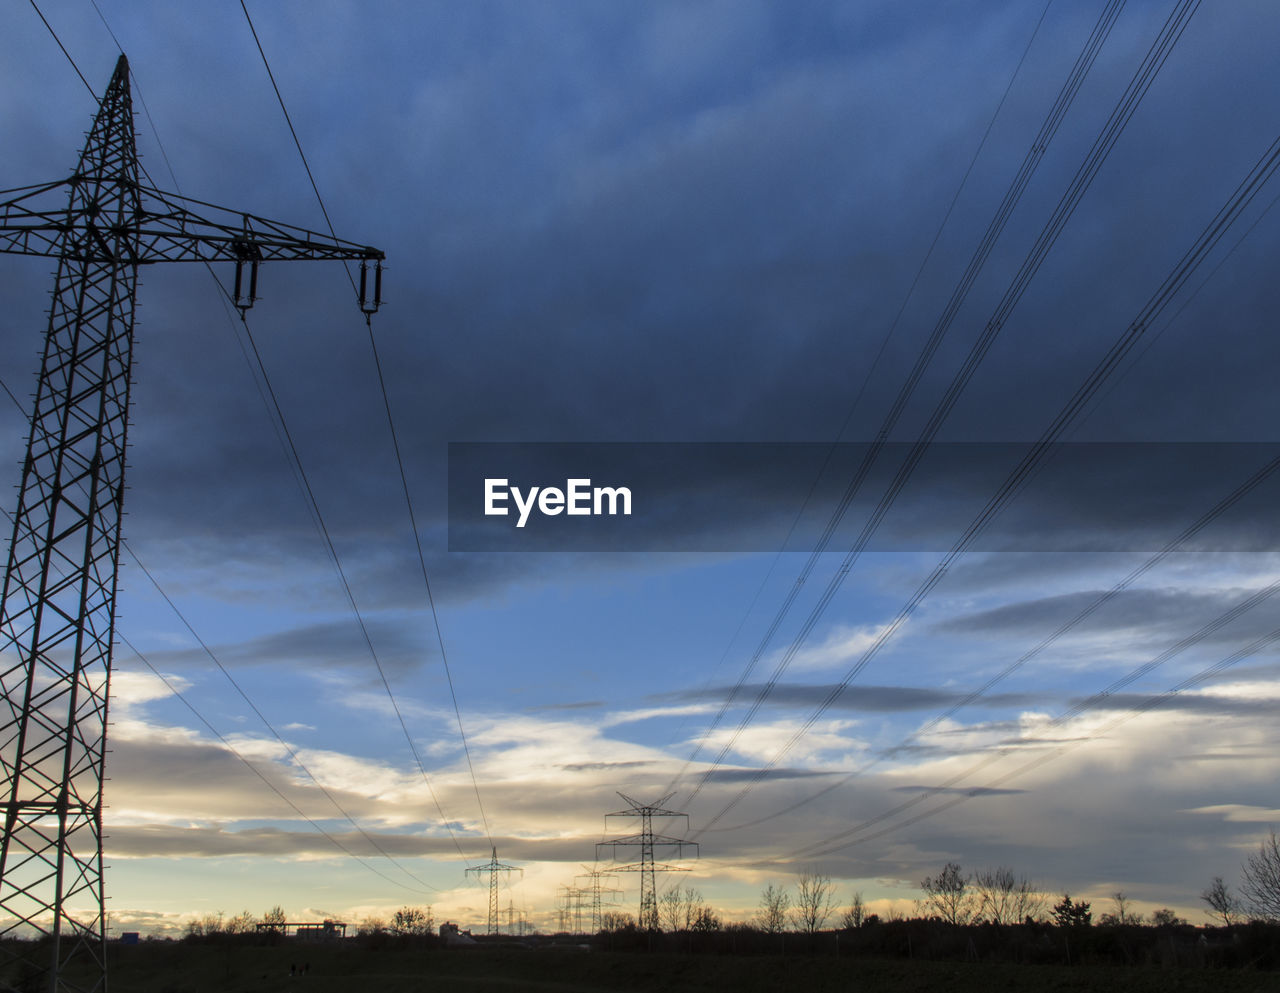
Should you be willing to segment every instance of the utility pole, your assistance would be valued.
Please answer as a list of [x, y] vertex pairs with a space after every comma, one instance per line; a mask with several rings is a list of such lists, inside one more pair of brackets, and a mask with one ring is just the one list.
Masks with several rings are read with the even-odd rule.
[[620, 792], [619, 796], [629, 805], [628, 809], [606, 814], [606, 825], [612, 816], [639, 819], [640, 832], [598, 843], [597, 856], [601, 847], [612, 847], [615, 855], [618, 847], [640, 847], [640, 862], [613, 867], [613, 871], [639, 871], [641, 878], [641, 891], [639, 925], [642, 930], [659, 931], [659, 921], [656, 893], [656, 871], [686, 871], [683, 867], [656, 863], [655, 852], [658, 848], [674, 849], [675, 858], [682, 858], [686, 846], [698, 850], [698, 843], [654, 833], [653, 818], [683, 818], [688, 828], [688, 814], [665, 809], [663, 805], [675, 794], [670, 792], [652, 804], [643, 804]]
[[9, 192], [17, 195], [0, 203], [0, 252], [57, 258], [57, 271], [0, 605], [0, 766], [5, 779], [0, 791], [0, 989], [106, 990], [102, 814], [109, 689], [112, 656], [138, 267], [161, 262], [235, 262], [235, 305], [245, 312], [255, 299], [259, 264], [266, 260], [359, 260], [363, 286], [374, 263], [375, 299], [360, 306], [369, 316], [379, 305], [382, 251], [156, 190], [139, 182], [127, 59], [122, 54], [98, 109], [75, 172], [68, 178]]
[[492, 849], [491, 859], [488, 863], [467, 868], [466, 873], [474, 872], [480, 875], [489, 874], [489, 890], [487, 934], [497, 934], [499, 922], [498, 901], [498, 877], [500, 873], [508, 874], [512, 871], [524, 872], [518, 867], [504, 864], [499, 862], [496, 855], [496, 845]]

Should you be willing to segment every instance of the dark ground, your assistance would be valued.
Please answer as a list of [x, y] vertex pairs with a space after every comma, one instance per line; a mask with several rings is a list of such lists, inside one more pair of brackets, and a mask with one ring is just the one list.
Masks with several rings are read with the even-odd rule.
[[[214, 946], [177, 943], [147, 943], [111, 949], [109, 986], [113, 993], [265, 993], [284, 990], [311, 993], [414, 993], [446, 990], [461, 993], [602, 993], [606, 991], [667, 991], [681, 993], [709, 990], [774, 991], [889, 993], [992, 991], [1133, 991], [1137, 993], [1236, 993], [1280, 990], [1280, 974], [1243, 968], [1028, 964], [930, 961], [862, 957], [756, 956], [654, 954], [555, 949], [480, 948], [467, 950], [298, 946]], [[290, 966], [308, 967], [307, 974], [290, 976]]]

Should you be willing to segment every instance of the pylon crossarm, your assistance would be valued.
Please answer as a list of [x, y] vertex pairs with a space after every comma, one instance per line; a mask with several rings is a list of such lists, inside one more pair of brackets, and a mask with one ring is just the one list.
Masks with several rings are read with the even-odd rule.
[[602, 846], [633, 845], [644, 843], [646, 844], [697, 847], [699, 843], [662, 835], [657, 835], [650, 832], [624, 836], [597, 843], [597, 850]]
[[139, 232], [142, 261], [289, 260], [328, 260], [383, 261], [386, 254], [378, 249], [288, 224], [143, 186], [139, 190], [145, 197], [156, 200], [158, 209], [145, 210]]
[[[317, 260], [383, 261], [385, 254], [382, 250], [252, 215], [228, 211], [208, 204], [208, 208], [228, 215], [225, 221], [213, 220], [175, 203], [171, 195], [141, 187], [135, 192], [156, 197], [158, 210], [144, 208], [127, 218], [124, 224], [102, 224], [104, 219], [81, 212], [69, 212], [65, 204], [41, 208], [23, 201], [76, 183], [73, 179], [34, 189], [23, 197], [0, 205], [0, 252], [100, 262], [148, 264], [162, 262]], [[118, 258], [110, 245], [126, 245], [132, 254], [127, 258]], [[112, 235], [124, 235], [123, 240], [108, 239]]]
[[692, 871], [687, 867], [662, 863], [630, 863], [621, 865], [609, 866], [608, 873], [620, 872], [643, 872], [648, 871], [663, 872]]
[[64, 235], [70, 230], [65, 205], [59, 210], [36, 211], [19, 202], [8, 202], [0, 210], [0, 252], [6, 253], [50, 257], [61, 256]]

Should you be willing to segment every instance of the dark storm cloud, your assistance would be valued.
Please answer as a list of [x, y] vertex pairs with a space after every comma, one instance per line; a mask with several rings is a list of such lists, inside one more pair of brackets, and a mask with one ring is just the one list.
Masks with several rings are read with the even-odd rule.
[[[964, 693], [916, 687], [852, 685], [843, 688], [831, 706], [841, 711], [879, 713], [892, 713], [945, 708], [967, 699]], [[807, 685], [782, 683], [772, 686], [768, 695], [770, 703], [777, 706], [797, 706], [808, 707], [824, 702], [838, 688], [836, 684]], [[664, 694], [652, 699], [662, 702], [682, 701], [703, 702], [718, 702], [727, 698], [732, 688], [728, 686], [695, 689], [675, 694]], [[1043, 696], [1032, 697], [1021, 694], [992, 694], [972, 702], [976, 706], [1027, 706], [1043, 700]], [[737, 690], [740, 699], [749, 699], [765, 690], [763, 684], [745, 684]]]
[[[316, 99], [293, 103], [344, 233], [387, 249], [389, 306], [376, 325], [423, 533], [443, 547], [443, 443], [452, 440], [571, 439], [808, 438], [832, 435], [908, 281], [900, 259], [915, 259], [997, 96], [1031, 21], [1010, 5], [968, 25], [969, 59], [947, 55], [945, 23], [892, 10], [809, 12], [802, 48], [790, 47], [796, 23], [767, 13], [735, 20], [713, 50], [651, 47], [674, 11], [661, 7], [646, 14], [453, 10], [448, 33], [395, 38], [422, 74], [374, 97], [342, 74], [363, 49], [331, 45], [332, 72], [319, 78], [289, 44], [287, 19], [263, 25], [283, 78], [309, 79]], [[268, 544], [310, 543], [305, 507], [206, 274], [146, 274], [129, 529], [138, 536], [268, 536]], [[274, 265], [264, 269], [264, 299], [250, 319], [334, 538], [368, 570], [368, 548], [405, 542], [394, 467], [366, 344], [335, 267]], [[175, 22], [165, 63], [198, 58], [233, 87], [211, 102], [194, 81], [150, 95], [157, 126], [169, 134], [185, 190], [317, 227], [317, 211], [290, 155], [267, 152], [283, 134], [242, 25], [222, 14], [201, 28], [234, 40], [225, 51], [210, 53], [197, 26]], [[956, 437], [969, 438], [999, 409], [1060, 395], [1087, 367], [1060, 354], [1088, 355], [1122, 327], [1137, 298], [1098, 245], [1059, 264], [1058, 284], [1105, 276], [1107, 290], [1028, 312], [1031, 323], [1011, 326], [972, 388], [984, 407], [956, 410]], [[1170, 70], [1167, 90], [1155, 90], [1077, 222], [1083, 231], [1117, 233], [1134, 174], [1156, 191], [1186, 178], [1163, 163], [1154, 173], [1142, 137], [1170, 141], [1166, 120], [1184, 110], [1182, 77]], [[1184, 516], [1134, 505], [1108, 525], [1046, 484], [1023, 499], [1089, 544], [1157, 540]], [[946, 543], [968, 519], [964, 502], [998, 480], [941, 492], [920, 478], [885, 525], [889, 539]], [[930, 288], [909, 315], [850, 433], [868, 435], [929, 322]], [[686, 532], [751, 530], [758, 518], [728, 519], [678, 493], [665, 513]], [[987, 154], [1011, 157], [1041, 108], [1028, 99], [1012, 102]], [[442, 577], [483, 590], [535, 568], [517, 560]], [[1256, 413], [1268, 393], [1249, 389], [1261, 360], [1238, 374], [1226, 404]], [[1240, 141], [1199, 151], [1196, 176], [1237, 161]], [[939, 288], [969, 246], [944, 239], [934, 265]], [[887, 46], [854, 68], [835, 56], [875, 38]], [[1168, 394], [1158, 377], [1125, 392], [1130, 405]], [[785, 519], [794, 501], [766, 491], [760, 511]], [[1049, 26], [1071, 39], [1085, 22], [1074, 12]], [[1232, 317], [1236, 330], [1254, 327], [1266, 301]], [[1027, 72], [1048, 74], [1055, 57], [1040, 49]], [[1146, 237], [1155, 246], [1170, 223], [1157, 211]], [[141, 87], [165, 70], [137, 60]], [[336, 129], [324, 105], [354, 109]], [[58, 99], [69, 108], [85, 104], [71, 86]], [[1027, 217], [1008, 234], [1012, 242], [1038, 222]], [[1004, 423], [1037, 424], [1025, 411]]]
[[[1076, 631], [1084, 637], [1108, 633], [1155, 637], [1164, 632], [1182, 630], [1194, 622], [1204, 623], [1222, 614], [1254, 594], [1254, 590], [1129, 589], [1119, 594], [1088, 617]], [[942, 621], [935, 626], [940, 633], [975, 635], [1041, 635], [1069, 621], [1104, 595], [1104, 590], [1075, 592], [1014, 603]], [[1209, 636], [1210, 641], [1237, 643], [1243, 638], [1261, 636], [1274, 628], [1274, 617], [1263, 608], [1249, 612], [1240, 620]]]
[[893, 792], [920, 793], [947, 795], [962, 795], [976, 797], [982, 796], [1015, 795], [1026, 793], [1027, 790], [978, 787], [972, 788], [939, 787], [918, 785], [894, 787]]
[[599, 762], [564, 764], [559, 767], [569, 772], [576, 772], [599, 771], [613, 769], [641, 768], [651, 766], [653, 762], [643, 761], [626, 761], [622, 762]]
[[1153, 707], [1150, 696], [1119, 693], [1100, 698], [1087, 698], [1091, 709], [1105, 711], [1152, 710], [1192, 714], [1227, 716], [1265, 716], [1275, 713], [1276, 704], [1273, 698], [1253, 699], [1218, 695], [1210, 693], [1194, 693], [1165, 696]]
[[[742, 782], [757, 782], [761, 770], [755, 769], [739, 768], [731, 769], [717, 768], [708, 772], [705, 782], [731, 784]], [[828, 771], [780, 767], [765, 770], [771, 782], [828, 777], [839, 774]]]
[[[219, 661], [228, 666], [285, 666], [297, 669], [343, 669], [366, 665], [370, 650], [360, 627], [353, 619], [305, 625], [238, 642], [209, 646]], [[439, 654], [427, 634], [414, 626], [390, 619], [365, 619], [365, 625], [383, 666], [390, 671], [404, 671], [424, 665]], [[186, 665], [206, 669], [209, 656], [200, 648], [178, 651], [148, 652], [152, 664], [181, 671]]]
[[453, 838], [370, 830], [363, 833], [334, 831], [323, 834], [314, 830], [291, 831], [273, 828], [178, 827], [165, 825], [113, 826], [107, 848], [110, 854], [118, 857], [215, 858], [249, 855], [263, 855], [279, 858], [348, 857], [352, 854], [367, 859], [382, 859], [388, 856], [456, 856], [457, 849]]

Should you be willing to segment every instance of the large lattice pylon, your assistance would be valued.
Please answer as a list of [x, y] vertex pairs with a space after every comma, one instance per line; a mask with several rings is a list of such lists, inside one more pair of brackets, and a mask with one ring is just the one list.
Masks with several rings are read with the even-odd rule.
[[677, 858], [682, 858], [686, 847], [698, 850], [698, 843], [654, 833], [653, 818], [684, 818], [687, 826], [688, 814], [663, 808], [675, 793], [669, 793], [651, 804], [644, 804], [620, 792], [619, 796], [629, 805], [627, 809], [607, 814], [605, 819], [621, 817], [639, 819], [641, 829], [638, 833], [597, 843], [597, 859], [601, 847], [611, 847], [615, 855], [618, 847], [640, 847], [641, 861], [612, 867], [610, 871], [632, 871], [640, 873], [641, 889], [639, 926], [642, 930], [655, 931], [660, 929], [656, 889], [656, 871], [686, 871], [685, 867], [655, 862], [655, 851], [659, 848], [672, 849]]
[[491, 860], [483, 864], [467, 868], [466, 872], [489, 876], [489, 888], [487, 930], [487, 934], [497, 934], [499, 925], [498, 904], [498, 880], [500, 875], [504, 878], [508, 877], [510, 872], [515, 871], [523, 874], [523, 869], [499, 862], [496, 853], [496, 845], [492, 849]]
[[[107, 727], [138, 268], [157, 262], [231, 260], [236, 263], [236, 304], [246, 309], [253, 301], [258, 265], [265, 259], [350, 259], [381, 267], [381, 251], [163, 193], [139, 182], [127, 59], [120, 57], [72, 177], [23, 190], [0, 204], [0, 252], [55, 257], [57, 271], [0, 605], [0, 758], [3, 835], [0, 839], [0, 990], [104, 990], [106, 985], [102, 813]], [[249, 293], [240, 290], [248, 266]]]

